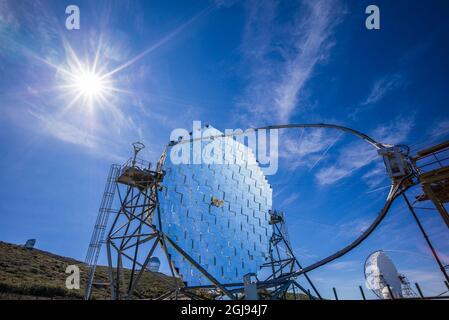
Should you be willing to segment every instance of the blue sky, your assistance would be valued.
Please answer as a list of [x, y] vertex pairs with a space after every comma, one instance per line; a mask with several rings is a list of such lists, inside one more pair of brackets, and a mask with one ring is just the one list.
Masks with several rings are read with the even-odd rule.
[[[79, 259], [84, 258], [110, 163], [123, 162], [130, 154], [130, 144], [138, 139], [147, 145], [141, 156], [156, 161], [174, 128], [192, 128], [192, 120], [200, 120], [222, 130], [285, 123], [329, 122], [349, 126], [369, 134], [383, 143], [408, 143], [414, 150], [448, 138], [449, 116], [447, 112], [449, 56], [449, 28], [446, 21], [447, 1], [69, 1], [0, 1], [0, 172], [3, 182], [0, 188], [0, 240], [22, 244], [27, 238], [38, 238], [38, 248]], [[382, 206], [389, 182], [381, 162], [366, 145], [353, 138], [322, 130], [285, 131], [279, 144], [280, 168], [277, 174], [268, 178], [274, 189], [274, 205], [287, 214], [291, 241], [302, 264], [308, 265], [347, 244], [366, 228]], [[419, 282], [427, 295], [444, 291], [442, 279], [422, 238], [402, 202], [398, 202], [376, 232], [358, 248], [346, 256], [311, 274], [324, 295], [331, 296], [333, 287], [338, 288], [341, 298], [358, 298], [358, 285], [363, 285], [363, 262], [370, 252], [380, 249], [386, 250], [397, 266], [413, 282]], [[92, 66], [96, 57], [102, 73], [114, 72], [108, 78], [114, 88], [104, 99], [90, 104], [75, 98], [66, 86], [67, 76], [60, 69], [76, 68], [76, 60]], [[444, 262], [449, 263], [449, 238], [436, 213], [419, 212]], [[375, 3], [381, 8], [381, 30], [365, 29], [365, 6]], [[78, 5], [81, 12], [81, 30], [65, 30], [65, 7], [70, 4]]]

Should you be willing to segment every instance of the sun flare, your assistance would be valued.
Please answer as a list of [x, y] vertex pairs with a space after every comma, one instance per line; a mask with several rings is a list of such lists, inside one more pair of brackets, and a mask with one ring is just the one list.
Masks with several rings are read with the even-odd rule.
[[91, 65], [82, 63], [77, 59], [74, 63], [70, 64], [68, 69], [60, 69], [62, 82], [61, 89], [68, 95], [69, 99], [67, 110], [75, 106], [79, 107], [77, 109], [87, 109], [91, 110], [99, 108], [103, 108], [118, 90], [114, 87], [110, 76], [96, 69], [96, 64]]
[[105, 93], [106, 87], [106, 83], [99, 75], [92, 72], [85, 71], [81, 71], [79, 75], [75, 75], [74, 80], [74, 87], [76, 91], [86, 97], [91, 98], [95, 98], [100, 96]]

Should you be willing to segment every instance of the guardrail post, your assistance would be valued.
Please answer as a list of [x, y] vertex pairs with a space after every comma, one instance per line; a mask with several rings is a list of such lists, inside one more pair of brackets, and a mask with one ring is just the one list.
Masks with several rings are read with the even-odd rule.
[[359, 287], [362, 297], [363, 300], [366, 300], [366, 297], [363, 290], [362, 286], [359, 286]]
[[424, 296], [420, 287], [418, 283], [415, 283], [415, 285], [419, 294], [421, 298], [424, 298]]
[[335, 298], [335, 300], [339, 300], [336, 289], [337, 288], [333, 287], [333, 291]]

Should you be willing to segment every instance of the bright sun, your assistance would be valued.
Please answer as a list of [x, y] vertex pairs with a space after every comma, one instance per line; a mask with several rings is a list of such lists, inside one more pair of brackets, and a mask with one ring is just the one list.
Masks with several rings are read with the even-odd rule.
[[118, 83], [113, 80], [113, 74], [118, 71], [107, 71], [106, 64], [101, 61], [100, 49], [99, 47], [93, 59], [87, 59], [83, 61], [79, 58], [69, 45], [67, 48], [67, 55], [65, 64], [60, 66], [50, 65], [55, 67], [58, 71], [58, 76], [57, 80], [61, 83], [58, 87], [62, 90], [65, 97], [68, 100], [63, 112], [67, 112], [75, 106], [78, 111], [92, 111], [95, 109], [103, 109], [107, 107], [113, 108], [112, 102], [120, 92], [126, 92], [114, 86]]
[[67, 110], [75, 105], [89, 109], [100, 108], [106, 104], [110, 99], [113, 93], [119, 90], [112, 86], [112, 83], [110, 75], [101, 73], [96, 71], [95, 64], [92, 66], [84, 65], [77, 61], [76, 65], [71, 65], [68, 70], [62, 70], [63, 77], [62, 77], [64, 84], [60, 87], [64, 88], [71, 97], [71, 99], [67, 107]]
[[75, 84], [74, 82], [75, 90], [77, 91], [82, 95], [89, 98], [95, 98], [101, 96], [104, 92], [106, 88], [106, 84], [101, 77], [93, 72], [81, 71], [79, 75], [75, 75]]

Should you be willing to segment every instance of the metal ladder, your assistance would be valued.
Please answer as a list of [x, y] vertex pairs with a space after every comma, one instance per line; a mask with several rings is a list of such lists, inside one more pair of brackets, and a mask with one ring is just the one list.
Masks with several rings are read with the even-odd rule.
[[116, 184], [121, 168], [119, 165], [112, 165], [110, 169], [106, 184], [101, 203], [88, 249], [85, 260], [85, 262], [88, 266], [89, 274], [85, 290], [85, 301], [90, 299], [96, 268], [102, 244], [104, 243], [104, 236], [108, 221], [109, 215], [113, 210], [111, 209], [116, 188]]

